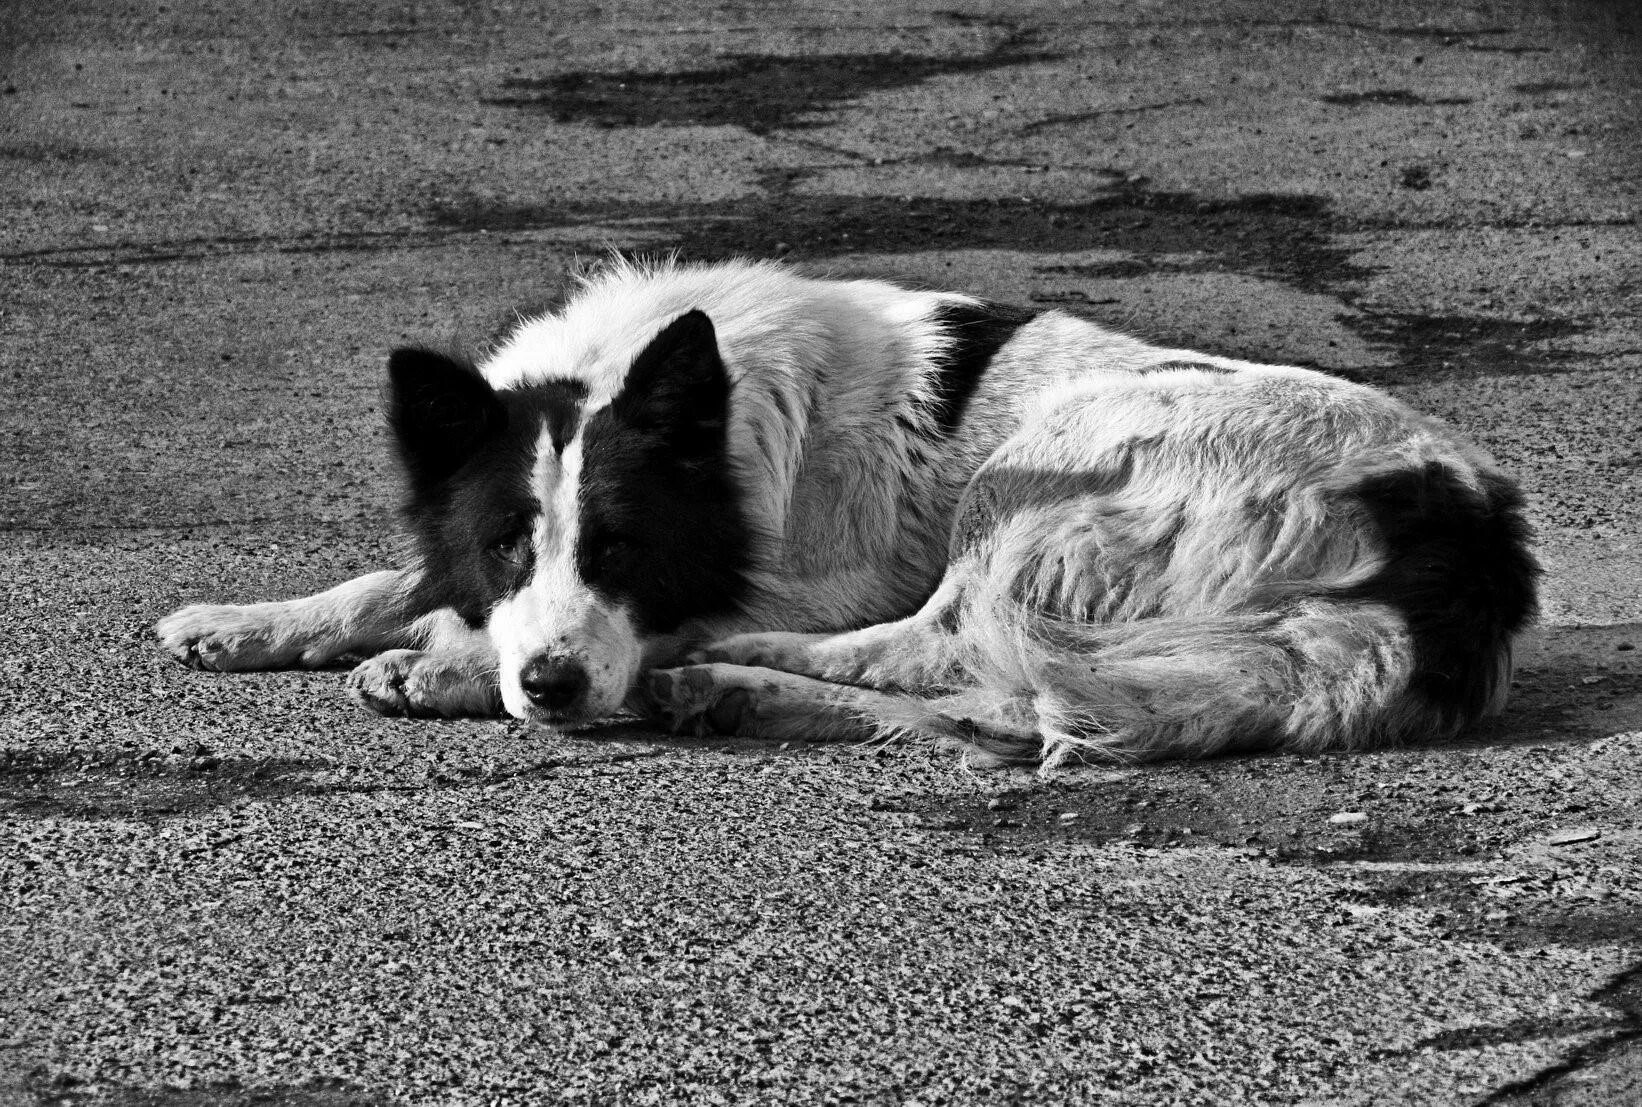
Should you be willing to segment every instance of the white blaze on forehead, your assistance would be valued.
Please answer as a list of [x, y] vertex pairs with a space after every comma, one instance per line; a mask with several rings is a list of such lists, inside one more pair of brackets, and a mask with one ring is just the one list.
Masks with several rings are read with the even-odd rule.
[[547, 524], [547, 532], [560, 533], [554, 514], [554, 509], [560, 487], [565, 483], [564, 467], [550, 428], [544, 426], [538, 436], [535, 446], [535, 457], [532, 471], [531, 488], [539, 507], [538, 521], [534, 538], [536, 556], [539, 561], [545, 552], [543, 542], [545, 537], [543, 524]]
[[579, 493], [583, 454], [580, 435], [559, 452], [546, 430], [538, 438], [531, 485], [540, 508], [533, 535], [533, 570], [530, 581], [495, 607], [488, 627], [498, 650], [503, 700], [510, 714], [530, 718], [531, 706], [520, 684], [519, 673], [528, 660], [539, 657], [572, 660], [584, 667], [590, 682], [585, 709], [587, 718], [603, 717], [619, 709], [639, 669], [643, 647], [624, 608], [600, 596], [579, 578], [575, 559], [579, 525]]
[[537, 578], [550, 567], [573, 558], [579, 519], [579, 490], [583, 443], [579, 434], [561, 451], [545, 428], [538, 440], [532, 486], [540, 508], [534, 539]]

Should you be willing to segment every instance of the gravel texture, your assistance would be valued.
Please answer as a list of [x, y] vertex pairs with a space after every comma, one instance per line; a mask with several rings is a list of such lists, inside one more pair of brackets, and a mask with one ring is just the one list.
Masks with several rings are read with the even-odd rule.
[[[1233, 1103], [1634, 1104], [1642, 1099], [1642, 301], [1642, 45], [1633, 6], [1616, 3], [1018, 3], [845, 5], [182, 2], [140, 6], [83, 0], [0, 8], [0, 966], [0, 1105], [7, 1107], [544, 1103]], [[403, 341], [478, 344], [522, 306], [549, 303], [573, 259], [611, 247], [787, 257], [826, 272], [886, 275], [1083, 312], [1140, 334], [1240, 356], [1301, 362], [1379, 384], [1464, 427], [1525, 482], [1548, 569], [1545, 626], [1525, 650], [1512, 712], [1457, 744], [1367, 755], [978, 774], [921, 749], [667, 740], [634, 725], [566, 736], [499, 721], [403, 722], [362, 715], [342, 695], [343, 671], [211, 676], [168, 664], [146, 628], [181, 602], [292, 596], [393, 561], [400, 550], [377, 391], [385, 349]]]

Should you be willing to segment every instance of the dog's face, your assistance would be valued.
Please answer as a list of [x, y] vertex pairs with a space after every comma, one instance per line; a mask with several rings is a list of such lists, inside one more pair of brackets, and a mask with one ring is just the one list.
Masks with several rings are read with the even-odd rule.
[[512, 715], [556, 724], [596, 719], [617, 711], [633, 685], [650, 642], [668, 638], [690, 621], [731, 610], [743, 590], [748, 542], [726, 449], [730, 384], [707, 316], [691, 311], [670, 324], [635, 358], [615, 398], [590, 410], [586, 386], [575, 380], [549, 380], [496, 391], [469, 365], [423, 350], [397, 350], [390, 361], [389, 416], [409, 484], [408, 514], [417, 533], [427, 589], [474, 625], [486, 624], [499, 652], [503, 702]]

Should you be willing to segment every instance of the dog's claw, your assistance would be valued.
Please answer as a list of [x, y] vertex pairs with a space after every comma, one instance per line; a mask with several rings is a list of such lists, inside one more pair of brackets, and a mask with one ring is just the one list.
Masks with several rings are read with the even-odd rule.
[[391, 650], [362, 662], [348, 675], [347, 688], [349, 696], [363, 706], [379, 714], [394, 717], [427, 718], [495, 715], [500, 706], [498, 689], [475, 673], [438, 656], [411, 650]]

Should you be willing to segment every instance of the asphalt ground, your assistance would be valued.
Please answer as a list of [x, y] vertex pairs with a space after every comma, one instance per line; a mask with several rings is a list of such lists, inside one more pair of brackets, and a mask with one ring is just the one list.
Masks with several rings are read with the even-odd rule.
[[[0, 1005], [0, 1104], [115, 1105], [466, 1103], [1234, 1103], [1631, 1104], [1642, 1101], [1642, 278], [1642, 52], [1634, 3], [1158, 3], [892, 5], [122, 2], [0, 4]], [[976, 773], [924, 749], [670, 740], [636, 727], [560, 735], [509, 722], [380, 720], [346, 702], [341, 671], [238, 675], [190, 673], [161, 657], [147, 628], [179, 603], [296, 596], [393, 561], [401, 550], [377, 391], [386, 349], [405, 341], [479, 344], [517, 309], [550, 303], [573, 260], [613, 248], [787, 257], [820, 272], [890, 276], [1087, 314], [1144, 336], [1232, 355], [1313, 365], [1378, 384], [1466, 429], [1525, 483], [1547, 570], [1544, 628], [1525, 651], [1511, 713], [1455, 744], [1356, 756], [1239, 758], [1056, 774]]]

